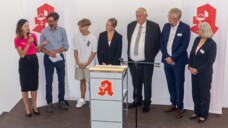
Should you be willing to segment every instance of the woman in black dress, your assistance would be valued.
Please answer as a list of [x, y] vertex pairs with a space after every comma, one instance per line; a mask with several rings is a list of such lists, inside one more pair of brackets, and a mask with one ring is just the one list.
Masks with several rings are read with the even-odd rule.
[[[28, 94], [29, 90], [31, 92], [33, 112], [36, 115], [40, 115], [40, 113], [37, 107], [36, 103], [37, 99], [38, 79], [38, 68], [39, 70], [38, 60], [36, 55], [36, 51], [41, 49], [42, 47], [37, 45], [37, 38], [35, 34], [31, 33], [30, 34], [29, 24], [27, 20], [25, 19], [20, 19], [17, 24], [16, 31], [16, 36], [14, 39], [15, 48], [16, 48], [18, 53], [20, 57], [19, 62], [19, 70], [20, 82], [22, 94], [23, 101], [25, 106], [26, 115], [27, 117], [31, 117], [32, 115], [30, 109], [30, 107], [28, 98]], [[42, 44], [45, 45], [46, 42]]]

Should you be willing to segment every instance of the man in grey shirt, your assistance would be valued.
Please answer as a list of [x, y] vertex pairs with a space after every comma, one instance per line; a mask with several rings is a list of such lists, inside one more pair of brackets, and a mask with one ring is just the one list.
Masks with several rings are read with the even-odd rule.
[[65, 29], [59, 26], [58, 25], [58, 21], [59, 17], [58, 13], [54, 12], [50, 13], [47, 17], [48, 24], [49, 26], [42, 30], [40, 38], [40, 43], [47, 41], [47, 45], [40, 50], [44, 53], [45, 53], [44, 58], [45, 75], [46, 81], [46, 95], [47, 107], [46, 111], [50, 113], [53, 112], [52, 103], [52, 84], [53, 80], [54, 68], [56, 68], [58, 79], [59, 84], [58, 86], [59, 92], [58, 96], [59, 100], [59, 108], [63, 109], [64, 110], [68, 110], [68, 105], [67, 107], [65, 100], [64, 102], [65, 88], [65, 60], [63, 54], [63, 52], [68, 50], [69, 47], [66, 33]]

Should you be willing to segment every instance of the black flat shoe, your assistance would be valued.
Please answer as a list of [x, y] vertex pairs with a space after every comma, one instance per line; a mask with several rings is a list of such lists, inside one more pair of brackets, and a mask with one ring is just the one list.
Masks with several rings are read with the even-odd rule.
[[150, 106], [148, 105], [144, 105], [143, 108], [142, 112], [143, 111], [145, 113], [149, 112], [150, 110]]
[[29, 114], [25, 114], [25, 116], [30, 118], [31, 116], [32, 118], [32, 114], [30, 112]]
[[36, 115], [40, 115], [39, 109], [36, 109], [39, 111], [36, 112], [33, 108], [33, 113]]
[[205, 118], [201, 117], [200, 117], [198, 121], [198, 123], [203, 123], [207, 120]]
[[134, 101], [133, 103], [129, 103], [128, 105], [128, 109], [129, 109], [133, 108], [137, 106], [141, 106], [142, 104], [142, 102], [137, 102], [137, 105]]
[[195, 114], [194, 114], [190, 117], [188, 118], [191, 120], [196, 119], [198, 116]]

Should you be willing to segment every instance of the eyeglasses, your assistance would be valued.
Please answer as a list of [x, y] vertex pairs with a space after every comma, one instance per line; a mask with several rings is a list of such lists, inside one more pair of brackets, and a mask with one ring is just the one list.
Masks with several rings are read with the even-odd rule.
[[168, 15], [167, 18], [173, 20], [177, 19], [179, 18], [172, 17]]
[[53, 20], [46, 20], [51, 23], [56, 21]]
[[178, 19], [178, 18], [172, 15], [173, 16], [168, 15], [167, 18], [173, 20]]

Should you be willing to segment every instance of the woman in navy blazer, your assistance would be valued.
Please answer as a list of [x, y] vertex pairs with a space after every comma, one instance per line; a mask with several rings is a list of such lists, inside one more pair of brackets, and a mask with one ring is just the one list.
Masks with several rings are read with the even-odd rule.
[[115, 29], [115, 28], [117, 24], [117, 20], [114, 18], [109, 18], [106, 24], [106, 31], [100, 33], [98, 43], [98, 48], [97, 52], [98, 60], [100, 65], [120, 65], [119, 57], [120, 58], [121, 58], [122, 50], [122, 35], [119, 34]]
[[214, 40], [212, 38], [213, 34], [210, 25], [206, 22], [200, 22], [198, 26], [198, 36], [195, 40], [190, 54], [189, 62], [189, 66], [188, 68], [191, 74], [192, 78], [192, 92], [194, 104], [194, 111], [195, 113], [189, 118], [192, 119], [197, 119], [195, 118], [199, 117], [198, 123], [204, 123], [208, 117], [209, 113], [210, 97], [210, 92], [212, 79], [213, 69], [213, 64], [215, 60], [216, 56], [216, 44]]

